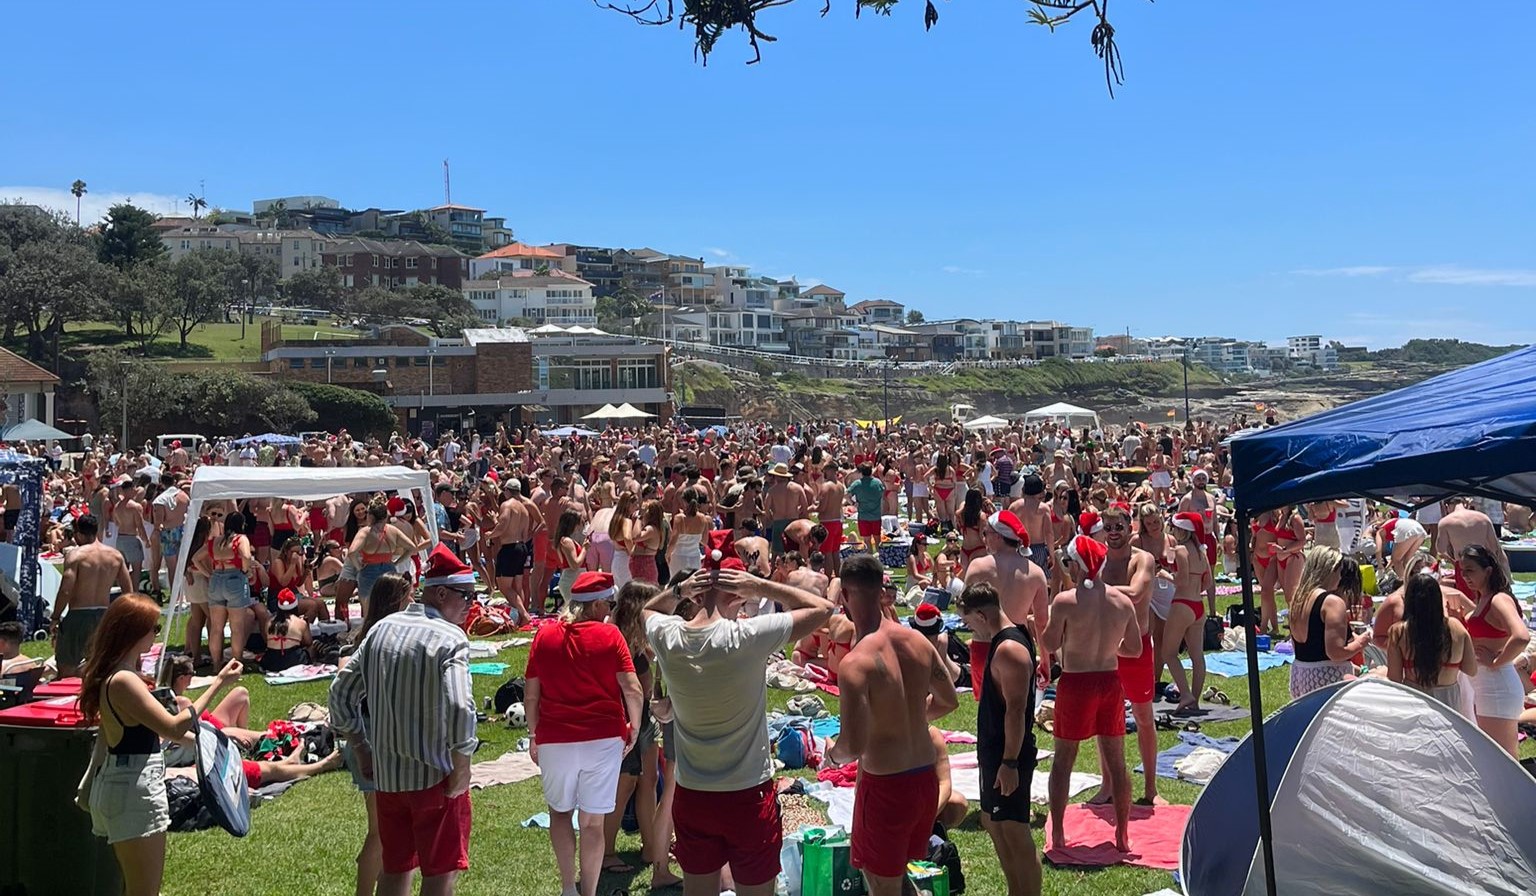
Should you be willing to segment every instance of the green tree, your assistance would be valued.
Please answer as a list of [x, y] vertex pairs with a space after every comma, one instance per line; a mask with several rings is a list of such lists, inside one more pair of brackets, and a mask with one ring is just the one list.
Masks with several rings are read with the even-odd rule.
[[279, 293], [280, 277], [277, 261], [271, 257], [240, 252], [234, 260], [233, 264], [228, 270], [232, 278], [231, 291], [240, 303], [258, 298], [274, 299]]
[[191, 252], [172, 265], [168, 309], [171, 325], [177, 331], [181, 350], [186, 351], [190, 333], [199, 325], [215, 318], [237, 298], [240, 268], [239, 256], [232, 251], [204, 249]]
[[176, 376], [168, 372], [164, 366], [131, 356], [117, 349], [108, 348], [94, 351], [86, 358], [86, 387], [95, 396], [99, 418], [106, 429], [116, 430], [123, 419], [126, 403], [126, 418], [130, 426], [130, 443], [136, 432], [154, 431], [155, 425], [163, 420], [168, 410], [181, 407], [183, 391]]
[[366, 322], [376, 324], [402, 320], [419, 316], [412, 313], [412, 305], [409, 297], [405, 292], [370, 286], [352, 293], [346, 298], [345, 309], [348, 314], [363, 318]]
[[110, 268], [110, 308], [116, 319], [122, 323], [126, 334], [138, 345], [141, 353], [147, 353], [154, 342], [171, 328], [176, 317], [177, 307], [173, 269], [171, 265], [163, 263], [143, 264], [125, 273]]
[[47, 359], [51, 343], [54, 368], [58, 366], [58, 338], [66, 322], [91, 319], [104, 311], [104, 298], [109, 280], [109, 270], [97, 261], [93, 252], [83, 241], [54, 239], [30, 242], [23, 245], [10, 257], [4, 277], [0, 279], [0, 312], [5, 315], [8, 332], [19, 329], [26, 335], [28, 356], [37, 362]]
[[327, 266], [319, 268], [299, 271], [280, 283], [280, 293], [286, 304], [297, 307], [333, 311], [339, 310], [343, 305], [346, 296], [341, 272], [336, 268]]
[[[775, 42], [776, 38], [760, 29], [757, 18], [765, 10], [792, 5], [796, 0], [616, 0], [595, 0], [598, 6], [624, 14], [645, 25], [675, 25], [693, 29], [696, 55], [706, 63], [719, 38], [738, 27], [745, 33], [754, 55], [749, 65], [761, 60], [761, 43]], [[1089, 12], [1096, 20], [1090, 35], [1091, 46], [1104, 65], [1106, 81], [1112, 97], [1115, 86], [1123, 83], [1123, 71], [1114, 28], [1108, 20], [1108, 0], [1028, 0], [1027, 16], [1030, 23], [1053, 31], [1080, 13]], [[852, 0], [855, 16], [867, 10], [880, 15], [890, 15], [901, 0]], [[933, 0], [923, 0], [923, 22], [926, 31], [939, 21], [939, 12]], [[820, 0], [823, 16], [831, 10], [832, 0]], [[910, 0], [903, 9], [916, 7], [916, 0]]]
[[88, 192], [86, 182], [77, 178], [72, 184], [71, 188], [71, 192], [77, 201], [77, 205], [76, 226], [79, 227], [81, 222], [81, 201], [83, 196]]
[[121, 270], [127, 270], [135, 265], [160, 259], [166, 255], [166, 247], [153, 227], [157, 217], [151, 213], [126, 202], [110, 207], [98, 245], [98, 260]]
[[615, 328], [622, 324], [626, 326], [630, 325], [634, 318], [641, 317], [655, 310], [653, 305], [630, 286], [624, 286], [611, 296], [598, 298], [596, 302], [596, 316], [605, 329]]
[[296, 381], [285, 384], [287, 389], [302, 396], [330, 431], [344, 428], [357, 437], [374, 436], [385, 437], [398, 426], [396, 416], [382, 398], [370, 392], [331, 384]]
[[916, 309], [910, 309], [906, 316], [906, 322], [909, 324], [913, 324], [922, 323], [924, 320], [924, 316], [922, 312]]

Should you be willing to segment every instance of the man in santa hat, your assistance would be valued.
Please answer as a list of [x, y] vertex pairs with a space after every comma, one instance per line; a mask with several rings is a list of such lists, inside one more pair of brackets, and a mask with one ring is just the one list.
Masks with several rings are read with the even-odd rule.
[[441, 543], [434, 548], [424, 571], [420, 600], [376, 623], [331, 686], [329, 703], [333, 728], [352, 745], [363, 775], [375, 781], [383, 871], [378, 883], [380, 893], [409, 893], [412, 873], [419, 867], [423, 877], [422, 892], [452, 895], [458, 874], [468, 868], [470, 760], [476, 748], [476, 708], [469, 673], [469, 644], [461, 625], [475, 594], [475, 574]]
[[[683, 871], [685, 893], [718, 893], [721, 870], [728, 863], [739, 892], [770, 894], [780, 869], [782, 832], [773, 781], [774, 765], [766, 728], [766, 691], [763, 670], [769, 657], [790, 641], [799, 641], [827, 622], [834, 605], [818, 595], [750, 575], [740, 559], [712, 545], [702, 569], [680, 586], [667, 589], [645, 605], [646, 634], [669, 688], [674, 718], [677, 787], [673, 811], [677, 836], [676, 856]], [[786, 611], [738, 619], [740, 605], [748, 601], [777, 601]], [[680, 597], [695, 600], [701, 608], [689, 621], [673, 615]]]
[[[1028, 629], [1034, 642], [1038, 644], [1049, 613], [1049, 600], [1045, 571], [1025, 553], [1025, 546], [1031, 543], [1029, 533], [1016, 515], [1009, 511], [999, 511], [988, 518], [981, 531], [986, 553], [973, 559], [966, 569], [965, 584], [989, 584], [998, 592], [1004, 613], [1011, 619]], [[985, 673], [991, 643], [974, 636], [970, 643], [971, 666], [976, 700], [980, 698], [980, 682]], [[1050, 658], [1045, 651], [1040, 651], [1038, 672], [1042, 686], [1049, 681]]]
[[[1138, 627], [1141, 631], [1142, 653], [1136, 658], [1119, 658], [1118, 670], [1125, 699], [1130, 702], [1137, 727], [1138, 745], [1144, 771], [1145, 785], [1141, 802], [1151, 806], [1157, 801], [1156, 762], [1158, 742], [1153, 710], [1155, 682], [1155, 651], [1151, 623], [1151, 600], [1157, 564], [1151, 554], [1132, 545], [1131, 512], [1128, 504], [1115, 502], [1103, 510], [1100, 526], [1107, 551], [1102, 573], [1105, 583], [1117, 587], [1131, 599], [1135, 607]], [[1106, 803], [1111, 801], [1113, 776], [1105, 775], [1106, 786], [1089, 803]]]
[[1063, 818], [1069, 794], [1070, 777], [1080, 742], [1095, 737], [1111, 783], [1116, 817], [1116, 849], [1129, 852], [1128, 823], [1131, 803], [1130, 778], [1124, 759], [1124, 699], [1118, 671], [1119, 657], [1138, 658], [1143, 646], [1134, 603], [1120, 588], [1106, 585], [1102, 576], [1108, 548], [1087, 535], [1077, 535], [1070, 541], [1060, 558], [1074, 586], [1058, 594], [1051, 602], [1049, 620], [1042, 637], [1042, 649], [1057, 654], [1063, 672], [1058, 679], [1054, 718], [1055, 755], [1050, 776], [1049, 803], [1051, 826], [1047, 844], [1065, 845]]

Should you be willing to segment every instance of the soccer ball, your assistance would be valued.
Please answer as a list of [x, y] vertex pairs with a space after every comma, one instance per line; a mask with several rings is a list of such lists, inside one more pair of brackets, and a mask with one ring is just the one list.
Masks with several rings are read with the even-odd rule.
[[526, 728], [527, 723], [524, 704], [520, 702], [516, 702], [509, 706], [506, 715], [508, 726], [514, 728]]

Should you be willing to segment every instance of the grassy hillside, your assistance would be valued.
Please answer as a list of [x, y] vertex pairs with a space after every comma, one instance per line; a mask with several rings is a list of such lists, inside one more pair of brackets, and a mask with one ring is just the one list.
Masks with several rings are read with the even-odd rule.
[[[967, 368], [950, 375], [924, 375], [907, 380], [910, 384], [937, 392], [964, 392], [993, 394], [1006, 398], [1017, 396], [1059, 396], [1115, 390], [1124, 390], [1145, 395], [1167, 394], [1183, 386], [1181, 365], [1177, 362], [1133, 363], [1086, 363], [1063, 361], [1048, 361], [1031, 367], [1009, 368]], [[1221, 385], [1221, 379], [1206, 367], [1193, 366], [1188, 373], [1191, 387]]]

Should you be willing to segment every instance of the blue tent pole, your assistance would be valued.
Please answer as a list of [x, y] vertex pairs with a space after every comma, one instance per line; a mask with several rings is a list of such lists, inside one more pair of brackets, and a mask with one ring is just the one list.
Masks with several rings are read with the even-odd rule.
[[1259, 616], [1255, 607], [1252, 577], [1247, 573], [1250, 569], [1250, 541], [1248, 537], [1250, 518], [1246, 509], [1239, 508], [1237, 520], [1237, 544], [1239, 573], [1241, 577], [1246, 648], [1248, 667], [1248, 683], [1256, 782], [1259, 829], [1263, 858], [1267, 896], [1276, 896], [1270, 808], [1270, 792], [1263, 722], [1264, 718], [1257, 643]]

